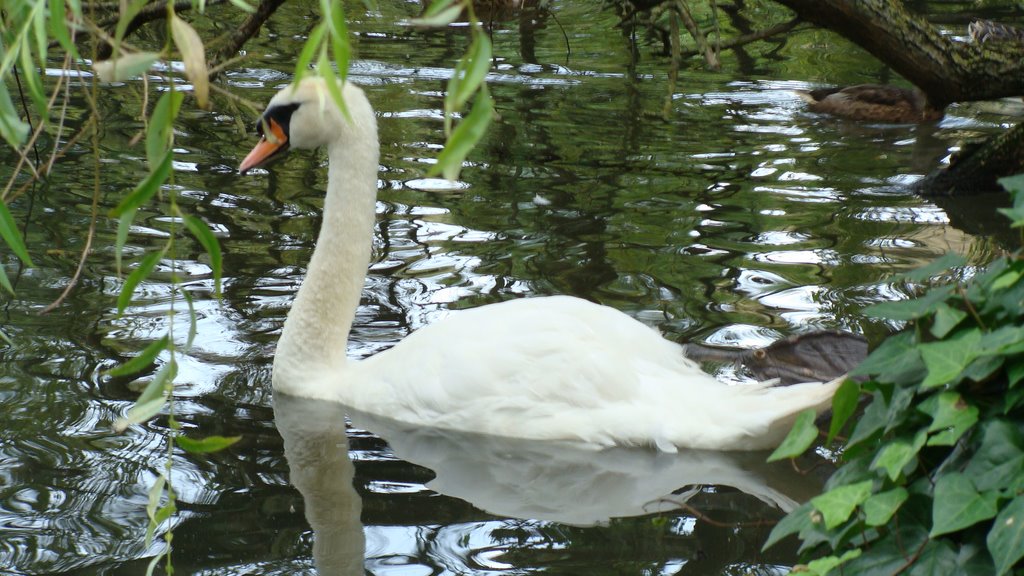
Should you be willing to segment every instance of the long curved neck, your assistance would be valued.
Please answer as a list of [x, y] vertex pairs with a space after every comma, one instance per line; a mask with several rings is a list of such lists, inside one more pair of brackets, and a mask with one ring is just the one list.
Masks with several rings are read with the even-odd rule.
[[329, 174], [321, 228], [305, 279], [289, 312], [277, 349], [274, 365], [275, 386], [318, 371], [339, 369], [345, 362], [347, 339], [360, 298], [371, 254], [375, 215], [379, 147], [375, 126], [372, 121], [367, 125], [346, 127], [351, 130], [344, 140], [341, 136], [328, 146]]

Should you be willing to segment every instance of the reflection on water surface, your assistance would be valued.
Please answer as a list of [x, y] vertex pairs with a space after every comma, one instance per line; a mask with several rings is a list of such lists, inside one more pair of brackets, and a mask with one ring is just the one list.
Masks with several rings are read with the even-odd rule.
[[[598, 3], [551, 6], [570, 39], [570, 54], [558, 25], [546, 17], [526, 40], [515, 23], [496, 29], [492, 88], [500, 116], [456, 186], [424, 178], [440, 143], [443, 81], [466, 44], [463, 30], [421, 31], [394, 24], [417, 13], [417, 5], [382, 2], [372, 14], [350, 5], [358, 55], [351, 76], [365, 85], [380, 114], [382, 157], [375, 256], [348, 352], [360, 358], [385, 348], [450, 310], [521, 296], [570, 293], [619, 308], [677, 339], [750, 348], [811, 327], [837, 327], [880, 338], [889, 328], [861, 315], [865, 305], [911, 294], [915, 287], [892, 276], [954, 249], [979, 265], [991, 256], [1000, 227], [972, 215], [985, 201], [937, 205], [909, 194], [906, 186], [947, 153], [960, 137], [998, 129], [1003, 112], [959, 105], [937, 127], [856, 125], [807, 114], [788, 90], [812, 83], [880, 81], [864, 54], [841, 45], [808, 61], [806, 46], [830, 37], [806, 31], [744, 59], [726, 52], [724, 72], [708, 74], [696, 63], [681, 72], [669, 119], [662, 118], [667, 63], [642, 45], [637, 58]], [[102, 376], [102, 370], [136, 353], [167, 329], [172, 265], [195, 301], [199, 322], [195, 345], [180, 353], [176, 416], [190, 434], [243, 435], [241, 443], [211, 456], [174, 455], [173, 469], [180, 510], [173, 523], [179, 574], [311, 574], [317, 554], [302, 497], [292, 486], [272, 407], [269, 372], [276, 337], [312, 249], [326, 178], [323, 155], [297, 154], [268, 173], [242, 178], [233, 171], [252, 143], [235, 128], [254, 119], [218, 101], [216, 113], [188, 111], [177, 134], [175, 185], [180, 203], [216, 230], [224, 248], [225, 298], [215, 301], [206, 257], [190, 239], [178, 242], [178, 263], [166, 259], [124, 316], [116, 316], [114, 298], [121, 284], [110, 253], [117, 224], [104, 218], [79, 285], [61, 309], [43, 317], [36, 313], [56, 298], [74, 272], [88, 225], [93, 182], [89, 148], [74, 149], [48, 184], [12, 204], [16, 219], [31, 221], [27, 234], [38, 268], [19, 272], [9, 253], [0, 259], [19, 292], [2, 303], [2, 329], [15, 343], [0, 350], [0, 566], [16, 574], [139, 574], [158, 548], [144, 545], [146, 493], [163, 463], [167, 416], [114, 436], [109, 427], [135, 400], [137, 384]], [[672, 472], [664, 488], [681, 506], [593, 526], [499, 506], [446, 490], [459, 467], [421, 462], [358, 428], [349, 431], [356, 492], [361, 501], [359, 520], [365, 536], [365, 569], [375, 574], [482, 573], [777, 573], [795, 560], [792, 548], [758, 550], [781, 510], [742, 490]], [[250, 100], [263, 103], [285, 82], [316, 7], [300, 3], [271, 22], [227, 83]], [[142, 125], [130, 112], [138, 106], [140, 82], [107, 88], [104, 100], [102, 215], [144, 174], [144, 152], [130, 143]], [[129, 269], [177, 225], [155, 212], [140, 213], [125, 250]], [[484, 489], [525, 478], [504, 474], [472, 485]], [[749, 380], [743, 371], [724, 366], [723, 379]], [[348, 486], [341, 472], [331, 490]]]

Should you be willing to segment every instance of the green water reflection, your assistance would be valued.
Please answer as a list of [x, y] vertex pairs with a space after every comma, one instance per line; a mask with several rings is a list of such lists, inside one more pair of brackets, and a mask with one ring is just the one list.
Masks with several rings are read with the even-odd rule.
[[[964, 136], [992, 131], [1011, 118], [974, 106], [957, 106], [938, 127], [850, 125], [805, 113], [789, 90], [812, 83], [882, 81], [888, 77], [867, 55], [822, 32], [808, 31], [723, 56], [724, 71], [710, 74], [697, 61], [685, 64], [666, 120], [667, 60], [642, 39], [636, 51], [600, 2], [553, 3], [551, 13], [496, 26], [492, 89], [500, 116], [455, 188], [423, 178], [442, 139], [441, 90], [466, 41], [464, 30], [422, 31], [400, 24], [420, 11], [416, 3], [380, 2], [373, 12], [349, 2], [357, 54], [351, 76], [365, 86], [378, 111], [383, 145], [375, 257], [350, 345], [351, 356], [369, 356], [452, 310], [520, 296], [571, 293], [622, 309], [676, 339], [749, 347], [813, 327], [838, 327], [880, 338], [889, 328], [861, 315], [866, 304], [909, 295], [914, 287], [892, 276], [954, 249], [983, 264], [997, 248], [991, 218], [974, 219], [962, 206], [939, 206], [910, 194], [906, 187]], [[2, 302], [2, 329], [15, 343], [0, 350], [0, 570], [16, 574], [139, 574], [158, 548], [144, 546], [146, 492], [162, 464], [166, 416], [117, 436], [108, 430], [138, 394], [136, 385], [100, 374], [164, 333], [171, 304], [171, 261], [164, 261], [124, 316], [118, 318], [113, 298], [121, 286], [111, 252], [117, 222], [99, 218], [93, 254], [65, 305], [45, 316], [37, 313], [56, 298], [74, 273], [89, 225], [94, 173], [88, 143], [78, 144], [46, 187], [35, 189], [12, 204], [39, 268], [20, 272], [11, 254], [0, 255], [19, 292]], [[237, 129], [255, 118], [219, 100], [215, 112], [188, 111], [177, 134], [174, 185], [184, 210], [203, 217], [220, 237], [224, 251], [225, 299], [213, 299], [210, 268], [197, 243], [179, 241], [177, 271], [195, 300], [200, 322], [195, 347], [181, 354], [176, 418], [191, 432], [244, 436], [232, 449], [209, 457], [174, 456], [180, 514], [174, 520], [177, 569], [184, 574], [292, 574], [313, 572], [313, 535], [301, 496], [292, 485], [272, 407], [269, 372], [276, 337], [311, 252], [326, 178], [323, 155], [297, 154], [267, 174], [240, 178], [233, 171], [253, 141]], [[366, 541], [365, 568], [375, 574], [489, 573], [716, 574], [779, 573], [796, 558], [791, 546], [760, 553], [760, 543], [783, 511], [735, 488], [707, 486], [695, 492], [685, 506], [591, 528], [508, 516], [426, 488], [435, 472], [400, 460], [373, 434], [353, 430], [350, 439]], [[294, 2], [270, 22], [226, 82], [253, 102], [265, 102], [286, 80], [304, 36], [316, 21], [316, 2]], [[141, 102], [141, 82], [131, 82], [104, 90], [99, 213], [103, 215], [145, 174], [144, 151], [130, 143], [143, 125], [132, 113]], [[125, 255], [129, 267], [179, 225], [155, 211], [139, 214]], [[722, 366], [722, 378], [743, 381], [743, 371]], [[71, 110], [69, 124], [81, 126], [82, 110]], [[760, 16], [783, 17], [767, 3]]]

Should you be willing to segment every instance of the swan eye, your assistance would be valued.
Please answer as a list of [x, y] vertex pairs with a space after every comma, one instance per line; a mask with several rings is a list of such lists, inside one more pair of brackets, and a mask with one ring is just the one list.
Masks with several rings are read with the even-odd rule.
[[260, 137], [265, 136], [265, 127], [269, 127], [274, 125], [278, 125], [286, 136], [289, 132], [289, 127], [292, 114], [300, 107], [301, 103], [293, 103], [291, 104], [274, 106], [267, 109], [256, 124], [256, 130]]

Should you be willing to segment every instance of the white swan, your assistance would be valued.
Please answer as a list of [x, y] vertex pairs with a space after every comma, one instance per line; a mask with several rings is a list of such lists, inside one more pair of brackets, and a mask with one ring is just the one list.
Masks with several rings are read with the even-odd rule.
[[362, 361], [346, 360], [347, 340], [369, 264], [375, 215], [379, 148], [374, 111], [360, 88], [347, 83], [342, 90], [350, 119], [346, 119], [329, 96], [325, 79], [308, 78], [275, 94], [262, 118], [260, 141], [239, 166], [241, 173], [262, 165], [290, 148], [328, 147], [329, 173], [322, 225], [307, 273], [283, 328], [274, 363], [273, 384], [277, 392], [341, 402], [360, 410], [415, 424], [519, 438], [573, 440], [596, 445], [652, 445], [669, 452], [679, 447], [728, 450], [754, 450], [774, 447], [786, 436], [796, 414], [807, 408], [825, 409], [840, 381], [786, 386], [722, 384], [684, 356], [681, 347], [620, 311], [573, 297], [561, 296], [520, 299], [454, 313], [449, 318], [414, 332], [393, 348]]

